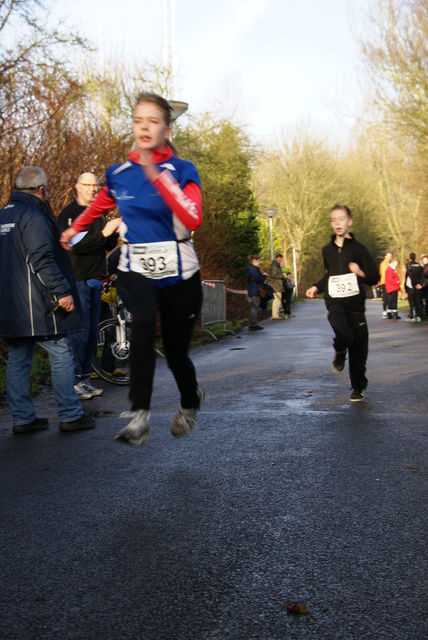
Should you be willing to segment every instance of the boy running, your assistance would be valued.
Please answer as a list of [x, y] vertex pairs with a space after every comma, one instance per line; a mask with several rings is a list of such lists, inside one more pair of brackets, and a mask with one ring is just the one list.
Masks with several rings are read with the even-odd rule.
[[368, 351], [368, 332], [365, 315], [365, 296], [364, 285], [375, 285], [379, 279], [377, 266], [365, 246], [357, 241], [349, 231], [353, 221], [350, 209], [346, 206], [337, 204], [330, 210], [330, 223], [334, 233], [329, 243], [325, 245], [322, 251], [326, 273], [317, 283], [306, 291], [306, 296], [313, 299], [317, 293], [324, 293], [325, 301], [328, 312], [328, 319], [335, 334], [333, 344], [336, 353], [331, 366], [334, 373], [340, 373], [344, 370], [347, 350], [349, 354], [349, 369], [352, 388], [351, 402], [362, 402], [364, 398], [368, 381], [365, 374]]

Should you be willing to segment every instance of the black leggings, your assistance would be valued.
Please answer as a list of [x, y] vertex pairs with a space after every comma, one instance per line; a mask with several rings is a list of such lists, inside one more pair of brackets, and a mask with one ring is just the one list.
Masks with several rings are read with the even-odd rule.
[[338, 304], [332, 303], [328, 309], [328, 319], [335, 333], [333, 344], [336, 351], [342, 351], [348, 348], [349, 364], [349, 371], [352, 388], [360, 390], [366, 388], [368, 382], [365, 374], [366, 370], [366, 364], [368, 353], [368, 340], [369, 336], [364, 312], [354, 311], [350, 311]]
[[199, 272], [175, 285], [159, 288], [139, 273], [118, 271], [118, 292], [132, 316], [132, 332], [130, 354], [131, 379], [129, 396], [132, 403], [131, 410], [150, 409], [156, 356], [154, 346], [155, 345], [157, 312], [159, 312], [164, 349], [168, 364], [174, 376], [181, 395], [181, 407], [186, 408], [199, 408], [199, 400], [195, 368], [188, 355], [191, 336], [202, 302], [202, 289]]

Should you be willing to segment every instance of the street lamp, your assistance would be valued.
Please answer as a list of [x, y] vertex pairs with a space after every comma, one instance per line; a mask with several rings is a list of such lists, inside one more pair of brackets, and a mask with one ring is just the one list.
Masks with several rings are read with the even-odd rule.
[[274, 208], [269, 208], [264, 211], [265, 215], [269, 218], [270, 236], [271, 254], [271, 258], [272, 262], [274, 258], [273, 239], [272, 219], [278, 212], [278, 210]]
[[296, 246], [293, 242], [290, 246], [291, 249], [292, 247], [293, 257], [293, 268], [294, 272], [295, 288], [295, 296], [297, 299], [298, 295], [298, 280], [297, 275], [296, 258], [296, 254], [295, 252]]
[[172, 111], [171, 116], [171, 135], [170, 137], [171, 143], [173, 138], [173, 123], [182, 115], [188, 110], [188, 103], [180, 101], [172, 100], [168, 101], [170, 107]]
[[169, 100], [168, 102], [172, 110], [171, 119], [173, 123], [176, 120], [188, 110], [188, 103], [187, 103], [180, 101], [173, 100]]

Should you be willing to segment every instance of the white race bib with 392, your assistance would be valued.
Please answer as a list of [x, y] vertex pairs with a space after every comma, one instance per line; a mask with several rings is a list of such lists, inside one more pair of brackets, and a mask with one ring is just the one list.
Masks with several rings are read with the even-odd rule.
[[178, 254], [177, 243], [174, 241], [167, 241], [144, 244], [132, 244], [128, 245], [129, 253], [130, 267], [131, 271], [137, 272], [151, 279], [160, 279], [179, 275], [178, 264]]
[[331, 276], [329, 277], [328, 286], [328, 292], [330, 297], [335, 298], [344, 298], [354, 296], [360, 294], [357, 277], [355, 273], [348, 273], [343, 275]]

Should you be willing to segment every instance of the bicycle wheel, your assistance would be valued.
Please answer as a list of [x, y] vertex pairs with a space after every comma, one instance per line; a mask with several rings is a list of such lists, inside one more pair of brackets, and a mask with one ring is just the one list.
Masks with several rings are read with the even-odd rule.
[[122, 326], [117, 318], [110, 318], [99, 323], [98, 331], [98, 339], [92, 362], [92, 369], [99, 377], [111, 383], [118, 385], [127, 385], [130, 381], [129, 355], [131, 335], [131, 328], [130, 324], [125, 322]]

